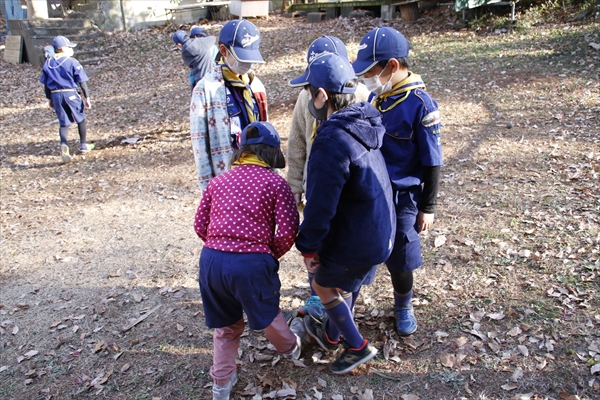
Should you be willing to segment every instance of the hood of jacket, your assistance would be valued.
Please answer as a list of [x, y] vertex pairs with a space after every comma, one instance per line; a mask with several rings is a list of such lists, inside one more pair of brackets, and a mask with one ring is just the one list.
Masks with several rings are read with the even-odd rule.
[[329, 119], [322, 124], [323, 129], [327, 125], [335, 126], [337, 128], [343, 130], [353, 137], [367, 149], [378, 149], [382, 146], [385, 129], [381, 122], [381, 114], [374, 106], [366, 102], [356, 103], [337, 112], [331, 115]]

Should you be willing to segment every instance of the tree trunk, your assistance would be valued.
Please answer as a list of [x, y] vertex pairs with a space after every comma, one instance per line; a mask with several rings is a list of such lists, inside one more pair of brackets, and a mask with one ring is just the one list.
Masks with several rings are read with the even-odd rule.
[[125, 16], [123, 0], [120, 0], [121, 15], [123, 26], [124, 31], [125, 31], [129, 30], [127, 28]]

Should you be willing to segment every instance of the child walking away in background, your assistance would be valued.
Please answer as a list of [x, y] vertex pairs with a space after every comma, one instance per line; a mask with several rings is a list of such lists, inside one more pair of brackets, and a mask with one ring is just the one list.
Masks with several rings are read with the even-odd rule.
[[176, 31], [173, 35], [173, 41], [181, 51], [182, 58], [184, 62], [190, 69], [189, 79], [192, 91], [194, 88], [195, 84], [214, 68], [215, 64], [215, 56], [218, 51], [216, 44], [216, 38], [213, 36], [207, 36], [205, 32], [202, 28], [195, 26], [192, 30], [193, 35], [188, 36], [187, 32], [180, 30]]
[[306, 75], [310, 92], [308, 107], [316, 120], [323, 121], [317, 129], [308, 163], [306, 195], [307, 201], [304, 211], [304, 219], [295, 245], [303, 255], [307, 267], [318, 265], [312, 285], [322, 302], [327, 316], [319, 322], [309, 314], [304, 320], [307, 331], [325, 351], [335, 349], [342, 343], [345, 351], [329, 366], [334, 374], [344, 374], [373, 358], [378, 351], [358, 332], [352, 313], [354, 293], [360, 291], [361, 285], [371, 283], [378, 265], [387, 259], [391, 251], [395, 229], [395, 221], [390, 181], [380, 149], [384, 133], [379, 112], [369, 103], [354, 103], [357, 79], [348, 60], [335, 54], [325, 54], [311, 61]]
[[197, 169], [199, 187], [203, 191], [210, 179], [228, 170], [232, 153], [237, 146], [235, 139], [246, 126], [255, 121], [267, 121], [267, 105], [265, 87], [252, 71], [253, 63], [265, 63], [259, 51], [260, 34], [255, 25], [244, 19], [226, 22], [219, 34], [219, 50], [222, 61], [214, 69], [198, 82], [193, 90], [190, 107], [190, 133], [194, 157]]
[[266, 122], [254, 122], [243, 130], [238, 139], [238, 149], [233, 153], [231, 170], [212, 179], [202, 197], [195, 219], [195, 231], [204, 242], [200, 260], [199, 282], [207, 326], [214, 329], [214, 346], [213, 364], [210, 371], [213, 382], [213, 400], [229, 399], [232, 387], [237, 383], [236, 359], [240, 338], [245, 326], [242, 313], [245, 311], [250, 329], [263, 331], [276, 350], [289, 359], [298, 359], [301, 351], [301, 343], [305, 333], [303, 322], [300, 318], [292, 319], [290, 328], [279, 306], [280, 291], [279, 260], [292, 246], [297, 233], [299, 217], [292, 192], [286, 181], [275, 172], [272, 168], [285, 168], [285, 160], [280, 148], [280, 138], [273, 126]]
[[357, 75], [362, 76], [367, 87], [374, 95], [373, 103], [381, 114], [385, 132], [381, 150], [386, 162], [394, 193], [397, 222], [394, 249], [386, 263], [394, 289], [396, 328], [398, 334], [404, 336], [412, 334], [418, 327], [411, 302], [413, 291], [413, 271], [422, 265], [419, 233], [431, 228], [433, 222], [442, 160], [442, 145], [440, 131], [441, 122], [437, 103], [428, 93], [420, 76], [410, 71], [409, 43], [401, 33], [391, 27], [379, 27], [367, 33], [362, 40], [353, 67]]
[[[86, 124], [84, 110], [91, 108], [91, 102], [87, 85], [88, 77], [79, 62], [73, 58], [73, 49], [76, 45], [63, 36], [56, 36], [52, 42], [55, 54], [46, 60], [43, 67], [40, 81], [44, 86], [45, 94], [49, 102], [49, 107], [54, 108], [59, 121], [60, 149], [63, 162], [71, 162], [71, 156], [67, 141], [69, 128], [73, 122], [77, 122], [80, 141], [80, 146], [79, 150], [81, 154], [86, 154], [94, 148], [94, 144], [86, 144]], [[83, 100], [78, 93], [78, 85], [81, 89]]]

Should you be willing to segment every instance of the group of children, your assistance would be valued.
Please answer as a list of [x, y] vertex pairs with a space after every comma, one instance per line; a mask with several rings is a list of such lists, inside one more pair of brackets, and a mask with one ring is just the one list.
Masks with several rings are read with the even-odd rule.
[[[199, 282], [207, 326], [213, 329], [213, 400], [228, 399], [238, 379], [235, 359], [246, 319], [251, 330], [262, 330], [278, 352], [290, 359], [299, 358], [306, 333], [325, 351], [343, 349], [329, 367], [334, 374], [344, 374], [375, 357], [378, 350], [361, 335], [354, 321], [354, 306], [362, 286], [372, 283], [378, 264], [385, 263], [392, 281], [397, 334], [406, 337], [418, 329], [412, 306], [413, 271], [422, 264], [419, 233], [432, 227], [442, 161], [439, 110], [419, 75], [410, 71], [409, 43], [398, 30], [381, 26], [368, 32], [361, 40], [356, 60], [351, 63], [340, 39], [323, 35], [309, 46], [305, 73], [289, 82], [289, 86], [302, 88], [293, 113], [288, 148], [289, 169], [287, 182], [276, 171], [286, 167], [278, 133], [268, 121], [265, 87], [252, 71], [253, 64], [265, 63], [259, 50], [260, 33], [254, 24], [244, 19], [226, 22], [217, 39], [200, 31], [195, 39], [178, 30], [172, 40], [181, 47], [183, 59], [191, 70], [190, 134], [202, 197], [195, 218], [194, 229], [204, 243], [200, 259]], [[45, 63], [41, 80], [61, 123], [61, 149], [64, 161], [71, 160], [65, 136], [71, 122], [78, 122], [82, 154], [94, 148], [86, 143], [84, 108], [90, 106], [86, 75], [78, 62], [71, 58], [73, 44], [63, 37], [56, 37], [53, 43], [56, 54]], [[283, 313], [280, 307], [279, 259], [295, 245], [304, 258], [311, 290], [310, 306], [292, 313]], [[301, 225], [298, 211], [304, 194], [306, 202]], [[194, 51], [202, 48], [202, 62], [193, 57]], [[84, 99], [76, 93], [79, 85]]]
[[[263, 330], [269, 341], [287, 358], [299, 358], [306, 333], [325, 351], [342, 350], [329, 367], [334, 374], [344, 374], [375, 357], [378, 350], [361, 335], [354, 321], [354, 306], [361, 287], [372, 282], [379, 264], [386, 263], [394, 290], [396, 330], [402, 337], [414, 333], [418, 325], [411, 305], [414, 270], [422, 264], [419, 233], [432, 227], [442, 161], [439, 110], [418, 74], [410, 72], [409, 44], [405, 37], [393, 28], [379, 27], [367, 33], [361, 41], [356, 61], [351, 64], [344, 45], [337, 37], [323, 36], [312, 42], [307, 55], [307, 67], [303, 75], [288, 82], [292, 87], [303, 87], [293, 113], [288, 150], [288, 182], [275, 171], [285, 166], [278, 133], [267, 121], [265, 88], [252, 71], [253, 64], [264, 62], [259, 50], [260, 34], [253, 24], [243, 19], [226, 23], [219, 34], [220, 62], [194, 86], [190, 107], [190, 132], [202, 196], [195, 218], [195, 230], [204, 243], [200, 259], [199, 283], [208, 328], [214, 328], [213, 383], [213, 400], [228, 399], [238, 379], [235, 359], [244, 324], [244, 312], [251, 330]], [[280, 286], [277, 260], [295, 245], [303, 255], [311, 289], [310, 307], [284, 314], [279, 306]], [[305, 193], [304, 221], [299, 225], [298, 208]]]

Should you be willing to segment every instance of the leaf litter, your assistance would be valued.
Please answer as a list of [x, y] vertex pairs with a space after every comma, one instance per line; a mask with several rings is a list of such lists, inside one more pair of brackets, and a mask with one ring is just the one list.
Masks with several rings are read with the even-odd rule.
[[[385, 267], [380, 268], [374, 284], [363, 289], [355, 311], [359, 328], [380, 350], [380, 356], [348, 376], [336, 377], [326, 369], [335, 356], [321, 353], [315, 343], [306, 343], [300, 361], [287, 363], [259, 340], [260, 336], [247, 329], [241, 340], [239, 362], [241, 382], [234, 391], [249, 398], [389, 398], [391, 393], [404, 399], [486, 396], [490, 398], [596, 398], [600, 392], [598, 317], [600, 131], [599, 56], [592, 44], [600, 41], [592, 25], [552, 22], [505, 36], [456, 28], [458, 20], [453, 13], [431, 13], [415, 24], [390, 22], [411, 40], [413, 71], [422, 74], [443, 113], [445, 158], [434, 231], [422, 236], [424, 264], [415, 274], [415, 307], [420, 329], [409, 339], [398, 338], [393, 328], [393, 296]], [[142, 31], [107, 35], [107, 44], [118, 46], [108, 61], [88, 69], [94, 107], [88, 114], [89, 136], [99, 149], [64, 166], [58, 162], [55, 118], [45, 105], [36, 67], [0, 63], [6, 90], [1, 99], [3, 132], [1, 143], [3, 259], [0, 269], [0, 334], [5, 344], [0, 359], [0, 385], [17, 400], [47, 389], [51, 375], [53, 396], [135, 396], [151, 388], [152, 397], [206, 397], [210, 395], [211, 331], [205, 327], [196, 279], [200, 243], [189, 228], [199, 197], [189, 143], [187, 72], [169, 38], [171, 28], [164, 26]], [[285, 84], [304, 70], [306, 47], [319, 34], [334, 34], [346, 42], [352, 59], [362, 35], [381, 22], [370, 19], [335, 19], [318, 24], [277, 17], [255, 21], [263, 33], [261, 48], [268, 63], [255, 67], [269, 94], [270, 118], [285, 140], [297, 92]], [[309, 294], [300, 256], [293, 250], [281, 260], [282, 308], [296, 307]], [[209, 32], [217, 34], [220, 23], [204, 25]]]

